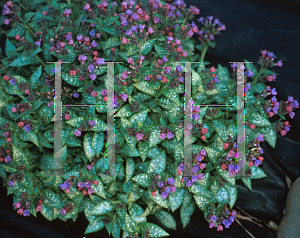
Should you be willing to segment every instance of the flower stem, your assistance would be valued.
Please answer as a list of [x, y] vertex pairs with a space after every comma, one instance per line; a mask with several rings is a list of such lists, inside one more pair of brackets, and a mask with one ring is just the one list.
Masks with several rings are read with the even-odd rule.
[[208, 48], [208, 44], [205, 44], [205, 45], [202, 51], [200, 59], [200, 60], [202, 64], [207, 50]]
[[11, 79], [12, 77], [4, 68], [0, 63], [0, 67], [8, 74]]
[[280, 135], [277, 135], [280, 137], [285, 140], [295, 144], [300, 145], [300, 143], [286, 138]]
[[253, 80], [252, 84], [255, 84], [259, 79], [261, 75], [261, 72], [264, 71], [262, 70], [266, 68], [263, 66], [260, 68], [260, 70], [257, 75]]
[[26, 28], [31, 32], [33, 36], [35, 36], [35, 32], [26, 24], [19, 23], [20, 25]]

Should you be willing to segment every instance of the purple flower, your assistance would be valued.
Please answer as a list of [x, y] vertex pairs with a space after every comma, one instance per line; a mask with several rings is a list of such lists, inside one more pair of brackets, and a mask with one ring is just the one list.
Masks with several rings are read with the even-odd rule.
[[36, 45], [40, 47], [41, 45], [41, 41], [39, 40], [35, 42], [35, 46]]
[[154, 23], [157, 24], [160, 22], [160, 18], [158, 17], [153, 17]]
[[71, 10], [69, 9], [65, 9], [64, 13], [62, 14], [66, 15], [70, 15], [71, 14]]
[[234, 223], [234, 220], [235, 216], [229, 216], [228, 220], [232, 223], [233, 221]]
[[14, 181], [10, 181], [6, 183], [11, 187], [15, 186], [14, 185]]
[[94, 65], [90, 65], [89, 64], [88, 69], [90, 73], [93, 71], [94, 71]]
[[140, 26], [138, 26], [140, 30], [144, 30], [145, 26], [145, 23], [144, 25], [140, 24], [138, 25]]
[[183, 83], [183, 77], [181, 76], [178, 78], [179, 82]]
[[150, 76], [148, 75], [146, 75], [145, 78], [145, 80], [149, 81], [150, 80]]
[[30, 125], [27, 125], [22, 128], [27, 132], [29, 132], [31, 129]]
[[210, 21], [212, 21], [213, 17], [214, 16], [207, 16], [207, 18], [206, 19]]
[[192, 182], [197, 182], [198, 176], [196, 175], [192, 175], [191, 178]]
[[93, 188], [89, 188], [88, 190], [88, 194], [90, 194], [94, 193], [94, 189]]
[[128, 10], [127, 8], [126, 13], [129, 17], [132, 13], [133, 12], [129, 9]]
[[201, 180], [203, 178], [204, 174], [202, 173], [197, 173], [198, 179]]
[[234, 69], [238, 66], [236, 65], [238, 64], [234, 63], [232, 65], [231, 63], [231, 68]]
[[213, 80], [215, 82], [220, 82], [220, 79], [219, 81], [218, 76], [215, 76]]
[[191, 28], [187, 33], [188, 36], [191, 37], [195, 34], [194, 33]]
[[98, 44], [94, 41], [96, 40], [93, 40], [91, 44], [92, 47], [97, 47]]
[[96, 64], [99, 65], [105, 65], [104, 60], [104, 58], [99, 58], [96, 60]]
[[272, 111], [276, 114], [277, 114], [277, 110], [280, 108], [277, 106], [276, 106], [272, 108]]
[[140, 61], [143, 61], [145, 58], [145, 56], [141, 55], [140, 56]]
[[130, 36], [131, 36], [132, 32], [132, 30], [130, 29], [126, 31], [125, 35]]
[[77, 92], [76, 92], [72, 95], [76, 98], [80, 97], [79, 96], [79, 93]]
[[277, 95], [276, 88], [273, 88], [271, 91], [271, 95]]
[[246, 76], [251, 77], [254, 75], [254, 74], [250, 68], [245, 74]]
[[83, 55], [79, 55], [78, 60], [82, 62], [80, 63], [84, 63], [84, 62], [87, 58], [87, 56]]
[[66, 213], [66, 209], [61, 209], [60, 211], [62, 216], [63, 214], [63, 217]]
[[80, 135], [81, 137], [81, 131], [79, 129], [75, 131], [74, 134], [79, 137]]
[[173, 177], [169, 178], [168, 179], [168, 184], [170, 185], [174, 185], [175, 181], [174, 181]]
[[177, 65], [176, 69], [178, 72], [182, 71], [181, 66], [179, 65]]
[[157, 182], [157, 184], [159, 187], [163, 187], [164, 185], [165, 184], [161, 181]]
[[66, 35], [66, 39], [70, 41], [71, 39], [72, 41], [72, 33]]
[[223, 225], [224, 223], [225, 228], [230, 228], [228, 227], [232, 224], [231, 223], [228, 219], [224, 219], [222, 222]]
[[90, 75], [90, 79], [93, 81], [96, 81], [94, 80], [98, 77], [97, 76], [95, 73]]
[[268, 51], [267, 55], [270, 59], [271, 58], [275, 57], [273, 53], [269, 51]]
[[101, 95], [106, 96], [107, 94], [107, 89], [102, 89], [101, 91]]
[[229, 164], [228, 167], [228, 171], [234, 171], [236, 166], [232, 164]]
[[170, 74], [170, 67], [167, 67], [164, 72], [167, 74]]
[[95, 126], [95, 121], [93, 120], [91, 120], [87, 123], [91, 126]]
[[295, 113], [294, 112], [290, 112], [289, 115], [292, 120], [295, 115]]
[[16, 79], [15, 78], [11, 78], [9, 81], [11, 84], [12, 85], [16, 84]]
[[254, 163], [255, 166], [258, 167], [258, 165], [262, 164], [261, 163], [261, 161], [259, 160], [255, 160]]
[[171, 192], [171, 189], [168, 185], [165, 189], [166, 192], [169, 193]]
[[165, 199], [170, 195], [166, 192], [164, 190], [162, 193], [162, 198]]
[[84, 186], [83, 182], [78, 182], [78, 187], [83, 188], [84, 188]]
[[186, 182], [186, 186], [190, 186], [194, 183], [190, 180], [189, 180]]
[[92, 184], [90, 183], [92, 182], [89, 181], [85, 182], [85, 186], [86, 188], [90, 188]]
[[172, 194], [173, 193], [176, 192], [176, 186], [172, 186], [171, 189]]
[[122, 94], [122, 99], [125, 103], [128, 97], [128, 95], [126, 94]]
[[210, 217], [210, 219], [212, 222], [216, 222], [217, 221], [217, 217], [214, 215]]
[[192, 173], [197, 173], [197, 172], [199, 169], [199, 165], [197, 164], [195, 164], [192, 169]]
[[12, 157], [8, 156], [3, 160], [7, 163], [11, 161], [11, 158]]
[[93, 38], [95, 35], [95, 29], [94, 29], [90, 31], [90, 36]]
[[26, 216], [30, 216], [30, 213], [28, 209], [25, 209], [23, 212], [23, 216], [25, 217]]
[[167, 14], [168, 17], [172, 17], [173, 15], [173, 14], [170, 10]]
[[203, 18], [205, 17], [201, 17], [197, 20], [199, 23], [203, 23], [205, 19]]
[[164, 62], [167, 62], [168, 60], [166, 56], [164, 55], [162, 59]]
[[181, 18], [182, 16], [182, 15], [178, 9], [176, 13], [175, 14], [175, 15], [177, 18]]
[[207, 156], [206, 151], [207, 150], [203, 149], [200, 151], [200, 155], [205, 156]]
[[84, 37], [83, 35], [78, 35], [80, 36], [76, 36], [77, 41], [82, 41]]
[[48, 107], [52, 107], [53, 106], [53, 102], [52, 101], [48, 103]]
[[193, 114], [194, 120], [197, 121], [198, 121], [198, 120], [200, 117], [201, 116], [197, 113], [195, 114]]
[[93, 169], [92, 168], [92, 165], [88, 165], [85, 167], [89, 170]]
[[257, 138], [257, 140], [261, 142], [264, 141], [263, 135], [261, 133]]
[[140, 18], [138, 14], [137, 13], [133, 13], [132, 18], [134, 20], [140, 20]]
[[167, 138], [169, 139], [174, 138], [174, 134], [171, 132], [167, 132]]
[[17, 203], [13, 203], [14, 208], [18, 208], [17, 209], [21, 207], [21, 203], [19, 202]]
[[184, 164], [181, 163], [178, 167], [179, 170], [183, 171], [185, 168]]

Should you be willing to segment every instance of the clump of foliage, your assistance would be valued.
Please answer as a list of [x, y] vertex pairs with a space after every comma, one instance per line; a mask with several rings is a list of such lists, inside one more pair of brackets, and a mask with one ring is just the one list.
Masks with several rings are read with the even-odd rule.
[[[281, 61], [274, 62], [276, 55], [264, 50], [258, 62], [262, 66], [259, 72], [254, 65], [246, 64], [245, 103], [245, 127], [246, 163], [237, 162], [235, 153], [237, 145], [236, 126], [236, 109], [232, 107], [199, 107], [200, 104], [237, 104], [237, 69], [236, 63], [232, 65], [232, 74], [223, 66], [205, 68], [204, 57], [208, 47], [215, 47], [214, 36], [225, 29], [225, 25], [213, 17], [199, 18], [197, 24], [188, 22], [201, 12], [194, 6], [187, 7], [183, 1], [178, 0], [171, 4], [158, 0], [140, 1], [112, 1], [108, 0], [70, 1], [64, 3], [57, 1], [16, 0], [5, 3], [0, 23], [11, 27], [6, 34], [5, 57], [1, 58], [0, 115], [1, 140], [0, 155], [0, 174], [7, 188], [7, 195], [13, 194], [13, 204], [19, 215], [28, 216], [41, 212], [46, 219], [76, 220], [80, 211], [84, 213], [89, 222], [85, 234], [96, 232], [106, 227], [108, 234], [118, 238], [123, 233], [123, 237], [163, 237], [169, 234], [155, 224], [147, 222], [147, 216], [153, 214], [167, 228], [176, 229], [176, 223], [171, 213], [179, 208], [183, 226], [187, 226], [196, 206], [203, 211], [210, 228], [216, 227], [219, 231], [229, 227], [234, 220], [236, 213], [232, 208], [237, 198], [236, 180], [240, 178], [251, 191], [251, 180], [266, 177], [265, 173], [259, 166], [263, 160], [260, 142], [265, 140], [274, 148], [276, 143], [276, 131], [284, 135], [290, 130], [288, 121], [281, 122], [287, 113], [293, 119], [294, 111], [300, 104], [290, 96], [286, 102], [277, 102], [275, 89], [263, 83], [275, 80], [277, 74], [267, 68], [282, 65]], [[52, 62], [70, 62], [61, 64], [62, 88], [62, 104], [71, 106], [62, 108], [62, 176], [48, 176], [54, 169], [54, 91], [56, 70]], [[107, 62], [117, 62], [114, 67], [115, 93], [113, 105], [115, 109], [115, 157], [114, 166], [107, 166], [107, 139], [105, 135], [107, 128]], [[199, 60], [200, 64], [193, 64], [191, 72], [192, 82], [192, 123], [184, 129], [184, 88], [186, 70], [183, 62], [194, 62]], [[185, 165], [184, 160], [184, 135], [190, 135], [192, 142], [192, 176], [184, 176]], [[201, 55], [194, 55], [194, 33], [202, 43], [195, 46], [201, 51]], [[281, 119], [271, 124], [268, 118], [278, 115]], [[243, 165], [247, 176], [236, 176]], [[73, 106], [75, 104], [92, 104], [96, 106]]]

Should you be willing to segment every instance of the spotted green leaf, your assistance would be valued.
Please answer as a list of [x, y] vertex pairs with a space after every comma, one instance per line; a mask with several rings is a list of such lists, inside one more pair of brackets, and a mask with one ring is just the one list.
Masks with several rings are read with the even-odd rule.
[[223, 170], [220, 166], [216, 165], [215, 166], [215, 167], [219, 174], [228, 182], [233, 186], [235, 186], [235, 179], [236, 181], [235, 177], [230, 177], [228, 170]]
[[207, 198], [211, 198], [211, 196], [209, 192], [206, 187], [201, 185], [198, 183], [193, 183], [192, 186], [189, 187], [189, 190], [194, 194], [202, 196]]
[[157, 54], [160, 58], [164, 58], [163, 57], [165, 54], [167, 57], [167, 53], [166, 48], [160, 46], [156, 44], [154, 44], [154, 47]]
[[123, 106], [122, 106], [116, 114], [115, 117], [130, 117], [134, 114], [133, 111], [131, 111], [128, 104]]
[[27, 153], [26, 153], [17, 147], [13, 145], [12, 144], [13, 154], [13, 162], [14, 166], [25, 165], [28, 169], [30, 166], [30, 159]]
[[275, 131], [269, 126], [261, 128], [261, 133], [262, 133], [264, 138], [272, 148], [275, 148], [276, 144], [277, 135]]
[[267, 177], [267, 175], [265, 173], [260, 167], [252, 166], [251, 169], [252, 176], [249, 178], [254, 179], [259, 179]]
[[218, 191], [216, 195], [215, 194], [215, 198], [216, 198], [218, 203], [221, 204], [228, 204], [230, 201], [230, 195], [228, 191], [225, 187], [221, 187]]
[[138, 143], [138, 147], [139, 153], [143, 161], [143, 163], [146, 159], [149, 152], [149, 143], [144, 141], [139, 141]]
[[205, 149], [209, 158], [212, 163], [217, 164], [219, 160], [221, 157], [221, 151], [217, 150], [216, 148], [210, 147], [205, 147]]
[[52, 190], [48, 189], [44, 189], [43, 191], [42, 189], [42, 193], [45, 199], [43, 203], [43, 204], [52, 208], [60, 208], [61, 206], [61, 202], [58, 194], [54, 193]]
[[193, 213], [195, 209], [195, 202], [193, 201], [191, 201], [185, 209], [183, 206], [181, 206], [180, 211], [180, 215], [183, 226], [184, 229], [188, 224], [190, 220], [190, 217]]
[[163, 141], [163, 140], [159, 138], [159, 136], [161, 132], [160, 128], [159, 130], [158, 127], [153, 127], [150, 132], [149, 139], [149, 149], [150, 149]]
[[95, 151], [95, 153], [98, 157], [103, 148], [104, 144], [104, 134], [103, 132], [99, 133], [98, 133], [95, 132], [93, 136], [92, 142], [92, 146]]
[[252, 191], [251, 180], [251, 178], [249, 177], [243, 177], [245, 176], [241, 177], [241, 179], [242, 181], [249, 190]]
[[125, 225], [127, 230], [131, 233], [135, 233], [139, 231], [139, 227], [137, 223], [131, 218], [131, 216], [126, 213], [125, 216]]
[[86, 134], [84, 137], [83, 143], [83, 147], [85, 154], [89, 160], [90, 161], [92, 161], [93, 158], [96, 154], [96, 152], [92, 145], [92, 136], [90, 134]]
[[150, 94], [148, 95], [155, 96], [156, 94], [156, 93], [155, 89], [152, 88], [150, 82], [146, 81], [141, 81], [143, 82], [140, 82], [133, 84], [137, 89], [145, 93], [146, 94]]
[[155, 39], [151, 39], [147, 41], [142, 44], [141, 49], [141, 55], [147, 55], [151, 50], [155, 41]]
[[164, 149], [161, 153], [154, 158], [152, 159], [148, 165], [147, 172], [149, 174], [157, 174], [155, 173], [162, 174], [164, 172], [166, 165], [166, 154]]
[[96, 185], [93, 183], [91, 187], [94, 189], [94, 193], [101, 197], [105, 199], [105, 191], [104, 186], [101, 180], [98, 176], [95, 175], [92, 177], [93, 181], [98, 181], [98, 185]]
[[61, 76], [64, 81], [73, 86], [83, 86], [84, 84], [84, 80], [80, 81], [79, 80], [79, 75], [71, 76], [70, 73], [62, 73]]
[[172, 89], [170, 88], [166, 88], [163, 92], [164, 96], [175, 104], [175, 105], [180, 106], [180, 102], [178, 93]]
[[39, 113], [40, 119], [42, 119], [44, 122], [45, 123], [47, 124], [48, 123], [52, 120], [53, 116], [54, 112], [53, 114], [53, 108], [51, 107], [49, 107], [46, 105], [41, 108], [40, 109], [38, 113]]
[[251, 113], [248, 117], [248, 122], [257, 126], [269, 126], [271, 125], [269, 120], [263, 116], [259, 113], [258, 112], [255, 112]]
[[173, 213], [177, 208], [179, 208], [183, 201], [185, 197], [185, 190], [183, 188], [179, 188], [177, 187], [175, 192], [174, 193], [172, 192], [169, 193], [169, 198], [168, 196], [170, 206]]
[[14, 27], [8, 32], [7, 37], [16, 37], [17, 35], [21, 35], [20, 36], [24, 34], [25, 32], [25, 28], [23, 26], [17, 25], [18, 26]]
[[233, 207], [236, 201], [237, 197], [237, 187], [235, 186], [231, 186], [228, 182], [227, 184], [226, 182], [225, 187], [228, 191], [230, 196], [230, 200], [228, 204], [229, 204], [231, 208]]
[[94, 208], [90, 213], [90, 215], [94, 215], [98, 216], [106, 214], [110, 212], [115, 208], [113, 204], [109, 201], [106, 200], [102, 202], [94, 207]]
[[200, 210], [204, 211], [203, 212], [205, 211], [207, 206], [210, 204], [210, 200], [207, 198], [201, 196], [195, 195], [193, 195], [196, 203]]
[[168, 199], [164, 199], [163, 200], [162, 195], [159, 194], [158, 189], [156, 192], [156, 196], [154, 196], [153, 197], [152, 192], [150, 189], [148, 192], [151, 199], [152, 200], [157, 204], [162, 207], [167, 208], [169, 207], [169, 204]]
[[132, 180], [136, 182], [140, 185], [144, 187], [149, 187], [149, 186], [151, 182], [151, 178], [149, 174], [145, 173], [140, 173], [142, 174], [139, 174], [133, 177]]
[[25, 131], [23, 132], [18, 134], [19, 138], [24, 141], [30, 141], [34, 143], [35, 145], [39, 146], [38, 139], [37, 135], [33, 132], [32, 131], [26, 132]]
[[156, 238], [169, 236], [170, 235], [157, 225], [152, 223], [147, 223], [145, 227], [145, 229], [149, 229], [150, 234], [149, 235], [150, 238]]
[[133, 175], [135, 170], [135, 163], [133, 159], [131, 158], [127, 158], [126, 161], [126, 183], [129, 182], [129, 181]]
[[159, 211], [159, 212], [155, 214], [155, 217], [165, 226], [170, 229], [172, 229], [176, 230], [176, 222], [172, 215], [170, 213], [163, 210]]
[[41, 213], [47, 220], [52, 221], [53, 219], [53, 209], [51, 207], [47, 206], [46, 205], [42, 203], [41, 208]]
[[90, 223], [87, 227], [84, 233], [85, 234], [93, 233], [98, 231], [104, 228], [105, 225], [104, 224], [102, 220], [104, 218], [100, 217], [99, 218], [92, 223], [92, 224]]
[[141, 206], [136, 203], [132, 203], [134, 204], [131, 204], [128, 210], [129, 210], [130, 217], [138, 224], [144, 222], [148, 221], [147, 220], [146, 217], [139, 217], [144, 213], [144, 209]]

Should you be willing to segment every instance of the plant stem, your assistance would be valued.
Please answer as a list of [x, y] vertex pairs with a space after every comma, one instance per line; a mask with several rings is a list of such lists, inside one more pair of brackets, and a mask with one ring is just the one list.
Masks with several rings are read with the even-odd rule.
[[259, 109], [256, 108], [248, 112], [245, 116], [245, 118], [251, 113]]
[[185, 19], [180, 28], [180, 30], [184, 27], [184, 23], [185, 24], [187, 19]]
[[285, 140], [295, 144], [300, 145], [300, 143], [286, 138], [280, 135], [277, 135], [280, 137]]
[[264, 71], [262, 70], [266, 68], [263, 66], [260, 68], [260, 70], [257, 75], [254, 79], [252, 83], [253, 84], [255, 84], [257, 82], [261, 75], [261, 72]]
[[141, 54], [141, 47], [142, 41], [140, 42], [139, 51], [139, 57]]
[[35, 36], [35, 32], [26, 24], [19, 23], [20, 25], [26, 28], [31, 32], [33, 36]]
[[5, 34], [6, 36], [7, 34], [7, 32], [1, 28], [0, 27], [1, 32]]
[[17, 3], [27, 12], [28, 12], [28, 9], [24, 7], [21, 3]]
[[4, 68], [0, 63], [0, 67], [8, 74], [11, 79], [12, 77]]
[[202, 64], [207, 50], [208, 48], [208, 44], [205, 44], [205, 45], [201, 53], [201, 55], [200, 60]]
[[29, 6], [28, 8], [27, 0], [25, 0], [25, 3], [28, 10], [26, 11], [29, 11]]

